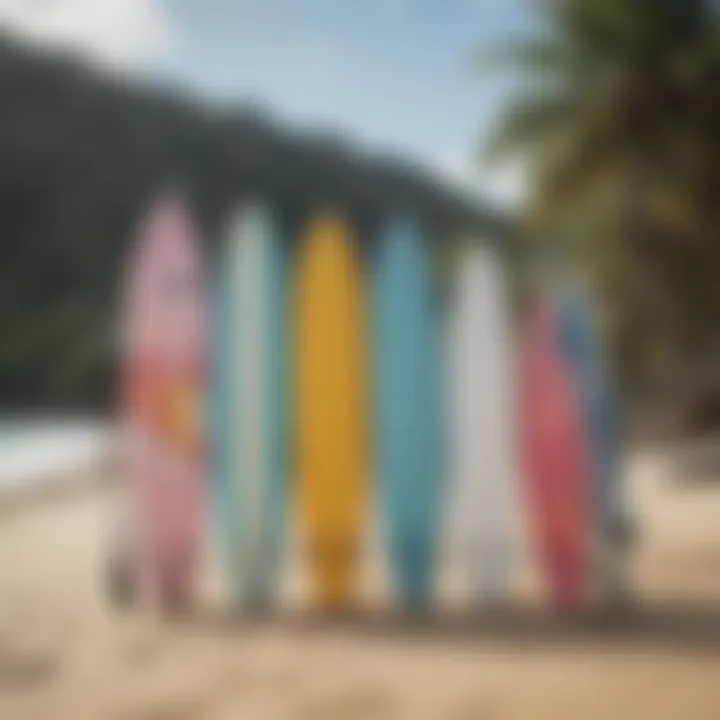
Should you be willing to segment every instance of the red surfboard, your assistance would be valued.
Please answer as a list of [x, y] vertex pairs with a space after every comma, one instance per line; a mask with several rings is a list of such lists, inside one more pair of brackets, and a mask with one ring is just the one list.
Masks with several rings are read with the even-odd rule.
[[538, 307], [525, 329], [521, 385], [521, 428], [531, 532], [553, 601], [558, 607], [567, 608], [580, 606], [584, 600], [591, 547], [591, 528], [588, 445], [582, 422], [580, 399], [557, 343], [556, 319], [551, 307], [544, 304]]
[[121, 418], [129, 494], [131, 560], [135, 577], [142, 591], [151, 593], [164, 609], [178, 609], [188, 602], [202, 528], [206, 476], [204, 426], [207, 332], [205, 285], [198, 234], [184, 206], [178, 199], [167, 198], [156, 203], [143, 224], [129, 264], [124, 301], [124, 327], [121, 402]]

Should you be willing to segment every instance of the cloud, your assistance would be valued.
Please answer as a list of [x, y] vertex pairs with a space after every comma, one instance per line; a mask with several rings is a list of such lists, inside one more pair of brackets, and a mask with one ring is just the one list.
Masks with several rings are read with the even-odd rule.
[[501, 167], [484, 167], [476, 163], [473, 153], [452, 149], [436, 154], [435, 167], [445, 179], [459, 188], [468, 191], [482, 198], [505, 208], [516, 208], [522, 203], [526, 185], [524, 168], [519, 164], [511, 164]]
[[118, 65], [128, 65], [137, 61], [165, 56], [174, 48], [177, 41], [176, 30], [161, 0], [0, 0], [0, 29], [33, 43], [75, 50], [102, 62]]

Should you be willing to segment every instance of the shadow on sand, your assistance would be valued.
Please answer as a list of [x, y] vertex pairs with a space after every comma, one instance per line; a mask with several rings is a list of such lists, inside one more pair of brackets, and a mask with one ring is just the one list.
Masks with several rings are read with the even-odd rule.
[[192, 628], [228, 636], [278, 630], [300, 637], [337, 633], [364, 640], [396, 640], [404, 642], [437, 642], [469, 645], [487, 643], [500, 644], [506, 647], [547, 649], [553, 646], [623, 651], [640, 650], [692, 653], [720, 656], [720, 604], [659, 602], [627, 605], [613, 609], [558, 613], [531, 608], [508, 608], [470, 613], [439, 611], [413, 615], [390, 611], [358, 611], [335, 614], [268, 612], [232, 612], [225, 609], [200, 609], [180, 621]]

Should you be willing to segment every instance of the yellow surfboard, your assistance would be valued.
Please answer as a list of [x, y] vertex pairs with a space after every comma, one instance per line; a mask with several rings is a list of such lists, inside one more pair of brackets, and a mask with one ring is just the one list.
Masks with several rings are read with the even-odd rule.
[[298, 506], [300, 526], [312, 575], [316, 598], [323, 607], [340, 608], [348, 604], [353, 593], [361, 536], [365, 525], [368, 488], [367, 374], [366, 299], [357, 251], [348, 226], [339, 217], [324, 215], [311, 223], [304, 238], [298, 265], [296, 313], [296, 402], [298, 469]]

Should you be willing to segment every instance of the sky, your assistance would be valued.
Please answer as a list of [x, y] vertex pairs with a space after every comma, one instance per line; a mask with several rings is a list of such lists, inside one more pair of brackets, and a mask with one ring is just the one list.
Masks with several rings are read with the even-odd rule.
[[255, 102], [273, 111], [285, 123], [338, 130], [375, 151], [390, 149], [426, 163], [451, 182], [476, 191], [486, 199], [511, 207], [521, 201], [525, 185], [520, 164], [495, 168], [478, 159], [477, 149], [500, 110], [511, 85], [510, 78], [496, 72], [479, 74], [473, 70], [473, 55], [533, 30], [532, 0], [0, 0], [0, 27], [39, 44], [68, 47], [92, 58], [100, 65], [174, 84], [213, 101], [236, 103]]

